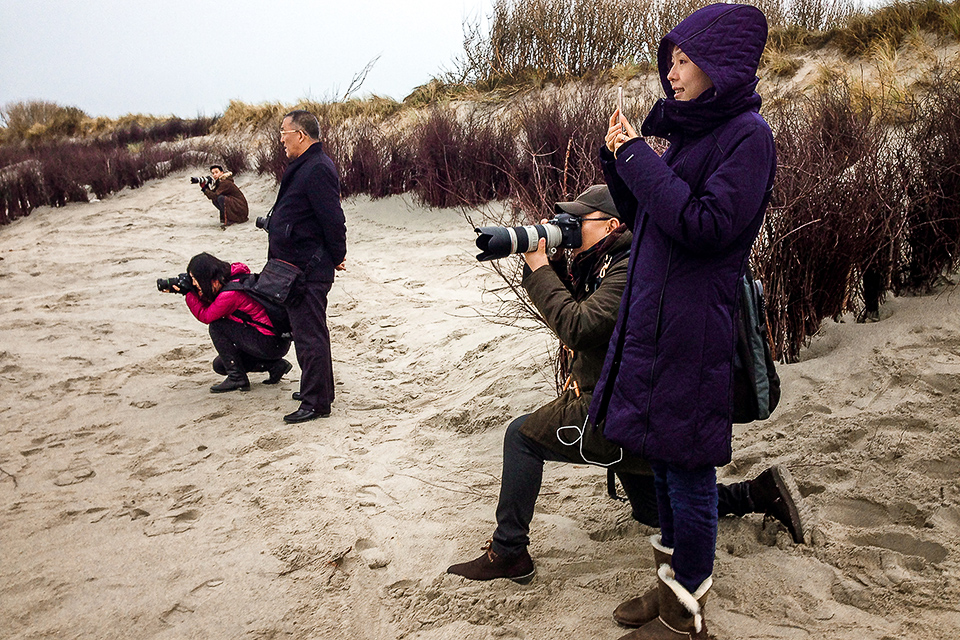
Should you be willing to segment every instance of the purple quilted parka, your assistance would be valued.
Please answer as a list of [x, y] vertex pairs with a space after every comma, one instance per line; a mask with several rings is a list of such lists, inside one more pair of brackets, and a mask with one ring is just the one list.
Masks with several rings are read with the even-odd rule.
[[[659, 100], [640, 128], [643, 134], [667, 138], [671, 145], [661, 159], [643, 140], [631, 140], [618, 150], [616, 160], [605, 147], [600, 150], [605, 176], [617, 205], [634, 231], [627, 286], [589, 414], [595, 423], [603, 422], [606, 437], [645, 459], [672, 463], [688, 469], [727, 464], [731, 459], [732, 364], [736, 339], [734, 324], [739, 282], [769, 200], [776, 164], [773, 135], [760, 115], [756, 71], [767, 36], [766, 20], [760, 11], [749, 5], [713, 4], [695, 12], [662, 39], [658, 53], [659, 72], [667, 98]], [[714, 86], [692, 101], [676, 101], [667, 77], [675, 44], [709, 76]]]

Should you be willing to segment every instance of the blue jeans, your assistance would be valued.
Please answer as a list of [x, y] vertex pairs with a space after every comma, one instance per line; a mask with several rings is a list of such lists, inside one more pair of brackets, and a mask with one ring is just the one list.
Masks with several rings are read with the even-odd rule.
[[664, 462], [649, 461], [653, 470], [661, 530], [661, 540], [663, 545], [674, 549], [672, 565], [678, 582], [690, 592], [695, 591], [706, 578], [712, 575], [716, 546], [718, 511], [718, 497], [715, 467], [705, 467], [689, 470]]

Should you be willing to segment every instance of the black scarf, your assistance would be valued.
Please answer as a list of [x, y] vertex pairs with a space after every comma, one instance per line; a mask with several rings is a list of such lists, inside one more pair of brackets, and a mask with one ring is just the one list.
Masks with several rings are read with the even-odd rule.
[[575, 256], [571, 263], [570, 272], [574, 290], [585, 288], [597, 280], [604, 265], [604, 258], [613, 246], [628, 229], [627, 225], [621, 224], [591, 248]]

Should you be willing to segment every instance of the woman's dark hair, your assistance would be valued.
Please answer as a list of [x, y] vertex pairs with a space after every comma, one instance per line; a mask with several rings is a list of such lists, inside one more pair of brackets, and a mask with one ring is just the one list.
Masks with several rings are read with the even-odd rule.
[[219, 281], [221, 285], [227, 282], [231, 275], [231, 265], [218, 259], [209, 253], [201, 253], [191, 259], [187, 267], [187, 272], [195, 278], [200, 288], [199, 297], [208, 304], [216, 297], [211, 284], [215, 281]]

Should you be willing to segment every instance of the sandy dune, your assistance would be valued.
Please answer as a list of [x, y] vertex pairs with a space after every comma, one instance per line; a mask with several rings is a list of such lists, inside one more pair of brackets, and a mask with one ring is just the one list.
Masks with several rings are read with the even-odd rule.
[[[0, 230], [0, 638], [367, 638], [371, 639], [618, 638], [623, 632], [609, 617], [615, 605], [653, 582], [647, 529], [630, 520], [627, 508], [605, 497], [605, 474], [589, 467], [549, 465], [531, 538], [539, 576], [526, 588], [506, 581], [479, 584], [444, 575], [448, 564], [474, 557], [494, 526], [502, 430], [509, 420], [550, 398], [554, 384], [548, 362], [555, 344], [546, 332], [491, 323], [497, 279], [475, 262], [471, 228], [457, 212], [424, 210], [403, 199], [347, 201], [348, 271], [338, 276], [330, 306], [338, 396], [330, 419], [287, 426], [280, 417], [295, 407], [297, 367], [277, 388], [254, 383], [251, 392], [211, 395], [213, 347], [178, 296], [157, 293], [154, 279], [178, 274], [192, 255], [204, 250], [259, 270], [265, 260], [266, 236], [251, 223], [220, 231], [213, 208], [183, 174], [93, 203], [38, 211]], [[720, 475], [743, 479], [778, 461], [791, 467], [813, 516], [811, 545], [794, 546], [785, 532], [757, 516], [721, 521], [714, 591], [706, 619], [716, 638], [838, 639], [956, 638], [960, 633], [960, 298], [951, 287], [937, 296], [890, 300], [876, 325], [829, 324], [797, 365], [781, 366], [785, 396], [772, 420], [736, 428], [734, 461]], [[266, 178], [239, 177], [254, 216], [267, 212], [276, 190]]]

